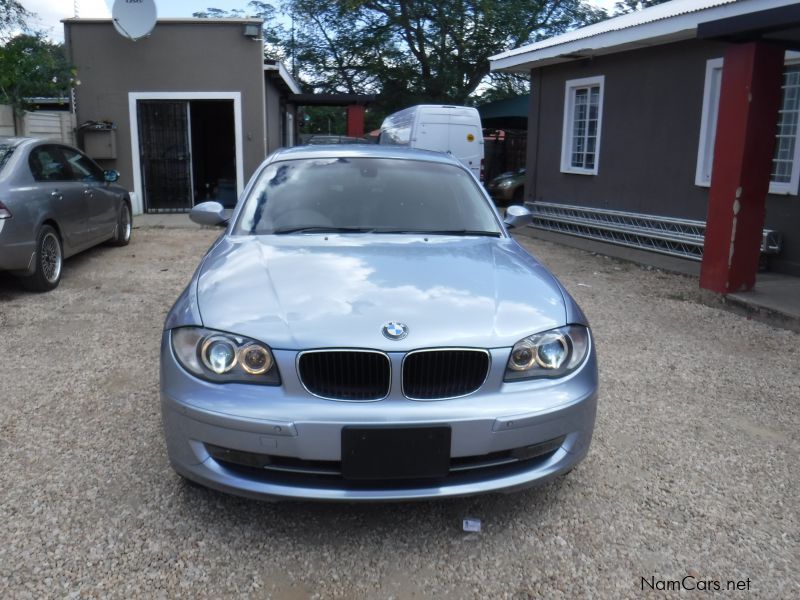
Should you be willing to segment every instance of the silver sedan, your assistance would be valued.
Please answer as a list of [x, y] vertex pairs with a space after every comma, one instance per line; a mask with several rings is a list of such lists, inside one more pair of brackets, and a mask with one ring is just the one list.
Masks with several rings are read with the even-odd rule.
[[527, 224], [531, 216], [523, 206], [510, 206], [503, 220], [473, 174], [448, 155], [388, 146], [318, 146], [281, 150], [267, 159], [251, 180], [229, 221], [221, 205], [210, 202], [196, 206], [191, 217], [204, 225], [227, 225], [167, 317], [161, 345], [161, 403], [168, 453], [174, 469], [187, 479], [215, 489], [251, 497], [357, 501], [396, 500], [459, 496], [518, 489], [551, 479], [572, 469], [588, 452], [595, 420], [598, 378], [594, 345], [586, 317], [561, 284], [508, 234], [507, 228]]
[[120, 175], [115, 171], [105, 171], [79, 150], [60, 143], [26, 138], [0, 138], [0, 271], [5, 270], [21, 276], [28, 287], [36, 291], [47, 291], [56, 287], [61, 279], [63, 259], [108, 240], [115, 245], [125, 245], [130, 241], [132, 224], [130, 199], [127, 191], [114, 183]]

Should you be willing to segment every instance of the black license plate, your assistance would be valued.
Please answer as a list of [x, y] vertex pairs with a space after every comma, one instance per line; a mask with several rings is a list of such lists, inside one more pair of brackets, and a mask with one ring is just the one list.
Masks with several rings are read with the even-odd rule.
[[343, 427], [342, 432], [342, 474], [347, 479], [369, 480], [382, 479], [444, 478], [448, 473], [450, 461], [451, 429], [445, 425], [437, 427], [396, 428], [382, 427]]

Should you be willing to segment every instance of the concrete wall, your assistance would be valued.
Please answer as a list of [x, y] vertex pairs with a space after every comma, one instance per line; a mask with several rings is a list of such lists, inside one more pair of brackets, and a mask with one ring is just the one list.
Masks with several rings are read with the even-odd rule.
[[22, 118], [22, 130], [19, 135], [43, 139], [55, 139], [70, 145], [75, 145], [75, 135], [76, 119], [73, 113], [65, 111], [36, 111], [30, 112], [26, 111]]
[[281, 95], [275, 84], [266, 76], [265, 81], [266, 105], [267, 133], [267, 152], [268, 154], [283, 146], [283, 125], [281, 121], [284, 118], [281, 109]]
[[9, 105], [0, 105], [0, 136], [23, 136], [44, 139], [54, 139], [71, 145], [75, 145], [75, 135], [76, 119], [73, 113], [66, 111], [25, 111], [21, 118], [15, 118], [13, 108]]
[[117, 125], [117, 159], [100, 161], [101, 166], [119, 170], [121, 184], [133, 190], [134, 179], [131, 149], [131, 128], [137, 124], [129, 122], [129, 92], [241, 92], [242, 138], [244, 184], [266, 155], [265, 100], [263, 69], [263, 43], [244, 36], [242, 22], [210, 20], [178, 21], [159, 21], [149, 37], [133, 42], [118, 34], [109, 20], [93, 20], [67, 19], [65, 23], [65, 40], [70, 61], [76, 66], [78, 79], [76, 111], [79, 124], [88, 121], [111, 121]]
[[0, 136], [12, 136], [16, 135], [16, 128], [13, 107], [9, 105], [0, 105]]
[[[555, 202], [704, 220], [707, 213], [708, 188], [694, 185], [695, 179], [706, 65], [706, 60], [723, 56], [726, 44], [693, 40], [545, 67], [532, 70], [532, 91], [529, 122], [527, 199]], [[602, 126], [597, 176], [560, 173], [563, 117], [566, 80], [605, 75]], [[785, 241], [783, 253], [772, 260], [772, 269], [800, 274], [800, 199], [796, 196], [770, 195], [767, 200], [766, 227], [783, 232]]]

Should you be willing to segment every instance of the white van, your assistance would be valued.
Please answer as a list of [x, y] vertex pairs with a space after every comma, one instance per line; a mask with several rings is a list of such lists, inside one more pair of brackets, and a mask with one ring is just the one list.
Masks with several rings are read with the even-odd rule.
[[471, 170], [479, 180], [481, 176], [481, 167], [484, 157], [484, 145], [480, 117], [477, 109], [470, 107], [442, 105], [418, 105], [394, 113], [385, 118], [381, 127], [379, 143], [386, 145], [405, 145], [415, 148], [444, 152], [449, 152]]

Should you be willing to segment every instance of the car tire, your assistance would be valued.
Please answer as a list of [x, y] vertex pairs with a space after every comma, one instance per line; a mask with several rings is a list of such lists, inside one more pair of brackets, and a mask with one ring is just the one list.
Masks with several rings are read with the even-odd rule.
[[111, 239], [109, 243], [114, 246], [125, 246], [129, 244], [132, 233], [132, 223], [133, 225], [131, 209], [128, 203], [123, 201], [121, 205], [114, 236]]
[[25, 286], [30, 290], [38, 292], [45, 292], [55, 289], [59, 284], [63, 267], [63, 246], [58, 232], [51, 225], [43, 225], [38, 232], [35, 256], [35, 266], [33, 274], [23, 279]]
[[521, 186], [514, 191], [513, 196], [513, 200], [511, 201], [515, 204], [524, 202], [524, 188]]

